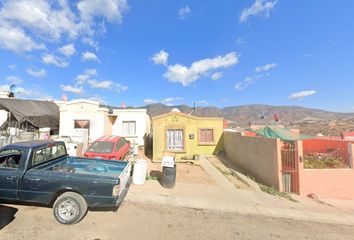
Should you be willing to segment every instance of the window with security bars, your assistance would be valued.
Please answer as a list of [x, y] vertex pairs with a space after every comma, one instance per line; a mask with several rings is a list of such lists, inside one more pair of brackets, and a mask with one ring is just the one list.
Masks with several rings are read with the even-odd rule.
[[183, 133], [183, 129], [168, 129], [166, 133], [167, 149], [170, 150], [183, 150], [184, 148]]
[[214, 143], [214, 132], [213, 134], [214, 130], [212, 129], [199, 129], [199, 143]]
[[131, 136], [136, 135], [136, 121], [123, 121], [122, 130], [122, 134], [125, 136]]

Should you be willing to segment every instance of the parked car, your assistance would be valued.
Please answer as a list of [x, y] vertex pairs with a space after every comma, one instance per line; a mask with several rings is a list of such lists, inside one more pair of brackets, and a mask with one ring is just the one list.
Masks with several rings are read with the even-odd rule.
[[131, 147], [129, 141], [122, 137], [110, 135], [111, 136], [104, 136], [94, 141], [90, 147], [85, 151], [84, 156], [90, 158], [96, 158], [108, 160], [122, 160], [129, 152]]
[[86, 214], [88, 207], [94, 208], [97, 207], [117, 207], [123, 200], [128, 190], [131, 180], [131, 163], [124, 161], [105, 161], [97, 159], [93, 159], [73, 157], [68, 156], [64, 142], [58, 141], [28, 141], [8, 145], [0, 149], [0, 201], [5, 201], [25, 203], [33, 203], [37, 205], [45, 205], [53, 207], [53, 213], [57, 221], [63, 224], [74, 224], [80, 221]]

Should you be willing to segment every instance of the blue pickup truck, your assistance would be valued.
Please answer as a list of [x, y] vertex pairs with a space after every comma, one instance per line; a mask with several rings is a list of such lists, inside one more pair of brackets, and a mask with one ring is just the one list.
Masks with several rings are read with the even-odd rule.
[[92, 208], [99, 207], [118, 207], [124, 198], [131, 182], [131, 163], [122, 161], [112, 161], [68, 156], [64, 142], [56, 141], [30, 141], [8, 145], [0, 149], [0, 201], [26, 203], [31, 203], [53, 207], [53, 214], [58, 221], [63, 224], [74, 224], [80, 221], [84, 217], [87, 212], [88, 207]]

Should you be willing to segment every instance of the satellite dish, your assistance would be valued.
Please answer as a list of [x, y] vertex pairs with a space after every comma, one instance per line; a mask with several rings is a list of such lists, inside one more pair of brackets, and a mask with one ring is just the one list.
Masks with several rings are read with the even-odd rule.
[[18, 91], [18, 87], [14, 84], [11, 84], [10, 87], [10, 92], [15, 93], [19, 92]]

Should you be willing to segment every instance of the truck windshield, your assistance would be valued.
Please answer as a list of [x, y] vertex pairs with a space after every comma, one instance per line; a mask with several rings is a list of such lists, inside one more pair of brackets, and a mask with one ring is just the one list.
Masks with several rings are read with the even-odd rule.
[[37, 165], [41, 163], [58, 157], [65, 156], [66, 154], [65, 148], [64, 145], [60, 144], [61, 145], [49, 145], [44, 148], [36, 150], [34, 154], [33, 155], [33, 160], [32, 158], [33, 165]]
[[104, 153], [111, 153], [113, 148], [113, 143], [111, 142], [95, 142], [88, 148], [87, 152]]

